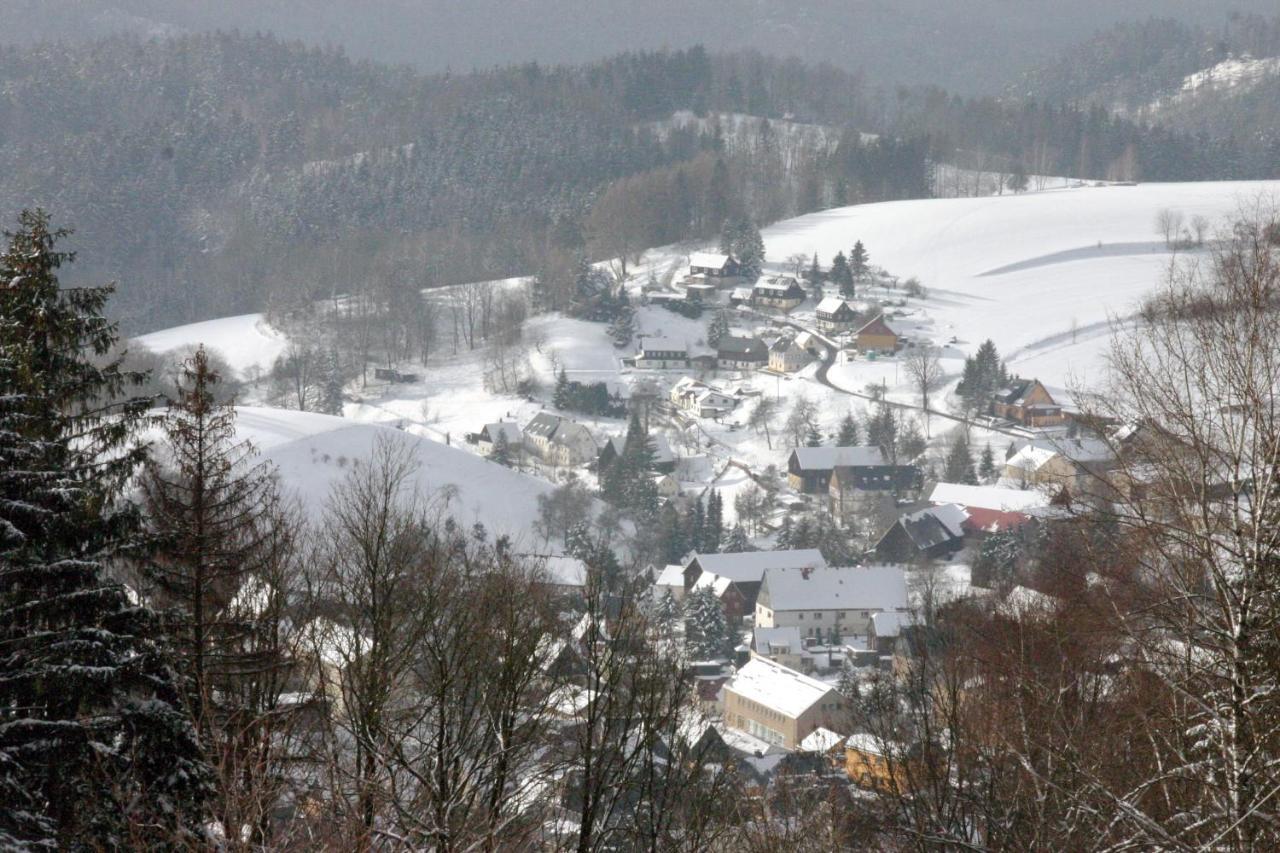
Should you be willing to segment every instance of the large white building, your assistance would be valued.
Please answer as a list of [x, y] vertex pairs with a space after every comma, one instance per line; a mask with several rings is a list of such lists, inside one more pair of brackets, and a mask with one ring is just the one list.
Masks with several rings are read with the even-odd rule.
[[796, 627], [804, 637], [827, 638], [869, 634], [872, 629], [872, 618], [877, 611], [909, 612], [910, 608], [905, 573], [899, 566], [876, 565], [863, 567], [827, 567], [766, 570], [755, 604], [755, 626], [760, 627]]

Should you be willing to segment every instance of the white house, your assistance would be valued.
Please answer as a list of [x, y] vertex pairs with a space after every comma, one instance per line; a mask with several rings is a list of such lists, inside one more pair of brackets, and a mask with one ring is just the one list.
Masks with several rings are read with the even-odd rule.
[[514, 422], [501, 421], [494, 423], [486, 424], [480, 432], [477, 444], [480, 450], [487, 454], [492, 453], [501, 439], [513, 452], [519, 449], [523, 442], [523, 436], [519, 425]]
[[732, 410], [737, 402], [733, 397], [699, 380], [687, 376], [682, 378], [672, 387], [669, 398], [672, 404], [684, 412], [701, 417], [718, 417]]
[[541, 412], [531, 420], [524, 430], [525, 442], [530, 451], [549, 464], [564, 466], [580, 465], [592, 460], [597, 456], [597, 445], [589, 430], [584, 426], [564, 417], [545, 412]]
[[875, 565], [863, 567], [842, 567], [783, 569], [771, 569], [765, 573], [755, 605], [755, 625], [763, 627], [798, 627], [803, 635], [818, 638], [869, 634], [872, 629], [872, 617], [877, 611], [910, 611], [905, 573], [900, 566]]
[[798, 344], [795, 338], [788, 336], [781, 337], [770, 347], [769, 358], [769, 367], [776, 372], [785, 373], [790, 373], [802, 368], [811, 361], [811, 356], [808, 351]]
[[645, 336], [641, 341], [634, 363], [637, 368], [648, 369], [683, 369], [689, 366], [688, 348], [684, 341], [671, 338], [655, 336]]

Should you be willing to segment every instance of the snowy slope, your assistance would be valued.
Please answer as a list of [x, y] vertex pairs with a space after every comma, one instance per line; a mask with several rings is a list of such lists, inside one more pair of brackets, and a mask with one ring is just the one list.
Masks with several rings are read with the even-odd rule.
[[267, 408], [243, 407], [237, 408], [237, 437], [252, 440], [264, 459], [276, 464], [286, 488], [296, 495], [311, 516], [321, 513], [332, 487], [343, 479], [355, 464], [366, 464], [379, 436], [409, 443], [418, 459], [417, 484], [423, 496], [436, 502], [462, 525], [480, 521], [495, 535], [507, 533], [520, 542], [534, 545], [533, 523], [537, 516], [537, 497], [554, 489], [551, 484], [489, 462], [460, 449], [391, 428], [323, 415]]
[[930, 293], [919, 319], [938, 343], [959, 337], [958, 354], [972, 351], [983, 339], [992, 338], [1013, 369], [1027, 375], [1038, 375], [1052, 387], [1065, 388], [1070, 378], [1095, 381], [1111, 330], [1109, 319], [1131, 314], [1142, 298], [1157, 286], [1172, 257], [1155, 230], [1156, 213], [1165, 207], [1181, 211], [1188, 220], [1199, 213], [1218, 226], [1265, 194], [1280, 199], [1280, 182], [1223, 182], [1075, 188], [997, 197], [893, 202], [835, 209], [781, 222], [764, 230], [769, 262], [780, 263], [794, 253], [817, 254], [825, 261], [860, 238], [870, 252], [872, 263], [900, 277], [916, 276]]
[[153, 351], [162, 353], [189, 346], [204, 344], [206, 348], [219, 351], [229, 364], [243, 376], [246, 370], [256, 367], [267, 370], [278, 355], [283, 352], [287, 342], [285, 336], [268, 325], [261, 314], [246, 314], [174, 327], [140, 336], [135, 340]]

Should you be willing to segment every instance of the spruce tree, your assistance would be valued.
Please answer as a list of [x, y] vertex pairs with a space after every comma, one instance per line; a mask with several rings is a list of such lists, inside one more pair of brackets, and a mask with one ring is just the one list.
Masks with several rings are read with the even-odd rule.
[[326, 414], [342, 416], [344, 399], [343, 394], [344, 383], [340, 359], [336, 349], [331, 348], [328, 353], [325, 364], [325, 371], [320, 404], [320, 411]]
[[819, 262], [817, 253], [815, 251], [808, 272], [808, 278], [811, 285], [820, 290], [825, 277]]
[[885, 404], [881, 403], [869, 419], [867, 425], [867, 444], [880, 447], [885, 456], [891, 460], [896, 460], [898, 455], [898, 419], [891, 407]]
[[842, 420], [839, 429], [836, 442], [837, 446], [842, 447], [849, 447], [858, 446], [859, 438], [859, 432], [857, 423], [851, 411]]
[[823, 438], [816, 424], [812, 423], [808, 425], [805, 441], [806, 447], [821, 447], [823, 444]]
[[944, 466], [943, 477], [946, 482], [959, 483], [974, 485], [978, 484], [973, 461], [967, 442], [962, 435], [957, 435], [950, 448]]
[[842, 298], [849, 299], [853, 298], [856, 294], [853, 275], [843, 252], [839, 252], [834, 258], [828, 276], [829, 280], [839, 288], [839, 292]]
[[992, 449], [989, 443], [985, 445], [980, 457], [978, 472], [979, 476], [985, 481], [995, 480], [997, 473]]
[[742, 525], [738, 522], [729, 531], [723, 540], [723, 553], [738, 553], [749, 552], [758, 550], [751, 541]]
[[292, 589], [287, 577], [293, 540], [289, 522], [281, 512], [273, 467], [257, 461], [253, 445], [236, 439], [234, 401], [218, 402], [220, 378], [202, 346], [184, 363], [176, 391], [161, 422], [164, 440], [158, 453], [146, 462], [140, 484], [149, 548], [142, 571], [147, 599], [165, 612], [165, 628], [204, 750], [215, 762], [220, 790], [213, 809], [226, 834], [234, 835], [261, 824], [259, 813], [273, 809], [287, 784], [282, 748], [291, 714], [278, 704], [293, 662], [280, 628]]
[[708, 325], [707, 338], [707, 342], [712, 348], [717, 347], [722, 339], [730, 334], [729, 316], [727, 311], [721, 310], [715, 313]]
[[686, 644], [690, 657], [695, 660], [716, 660], [731, 657], [737, 643], [720, 602], [708, 586], [688, 593], [685, 604]]
[[109, 849], [199, 846], [203, 841], [203, 818], [210, 777], [171, 670], [155, 641], [157, 620], [106, 573], [137, 537], [138, 513], [121, 499], [124, 488], [146, 455], [134, 436], [149, 402], [134, 397], [118, 403], [143, 377], [121, 371], [119, 359], [94, 364], [117, 345], [117, 329], [101, 315], [112, 287], [60, 289], [57, 270], [73, 257], [56, 247], [67, 232], [51, 230], [46, 214], [25, 211], [0, 262], [0, 435], [0, 601], [0, 790], [16, 788], [28, 793], [35, 818], [24, 827], [0, 817], [0, 832], [35, 833], [22, 841], [57, 845], [61, 849]]
[[855, 282], [861, 282], [869, 272], [868, 264], [869, 260], [869, 256], [861, 240], [857, 240], [850, 254], [849, 261], [850, 270]]
[[571, 401], [570, 396], [569, 384], [565, 370], [562, 366], [557, 375], [552, 401], [554, 407], [562, 411], [568, 409]]
[[724, 531], [723, 512], [723, 499], [718, 490], [713, 489], [708, 499], [708, 508], [704, 533], [705, 539], [706, 552], [711, 553], [719, 552]]

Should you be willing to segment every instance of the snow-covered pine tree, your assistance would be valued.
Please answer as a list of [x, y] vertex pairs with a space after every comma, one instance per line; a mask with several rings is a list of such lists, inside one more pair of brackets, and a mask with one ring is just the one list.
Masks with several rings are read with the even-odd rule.
[[670, 636], [674, 631], [681, 614], [680, 606], [670, 589], [665, 589], [655, 600], [653, 613], [654, 619], [663, 635]]
[[731, 657], [737, 644], [720, 602], [708, 586], [688, 593], [685, 603], [686, 647], [692, 660], [716, 660]]
[[725, 336], [729, 335], [730, 331], [729, 318], [728, 312], [724, 310], [720, 310], [713, 315], [711, 320], [708, 324], [707, 337], [707, 343], [712, 347], [716, 347]]
[[821, 447], [823, 444], [823, 438], [816, 424], [811, 422], [807, 428], [805, 443], [807, 447]]
[[859, 431], [857, 423], [851, 411], [850, 412], [845, 415], [840, 424], [837, 436], [836, 445], [840, 447], [847, 447], [858, 446], [859, 438]]
[[153, 638], [158, 628], [152, 612], [133, 603], [124, 587], [107, 576], [106, 567], [126, 551], [138, 531], [138, 513], [120, 498], [146, 453], [134, 437], [149, 401], [125, 397], [142, 377], [121, 371], [118, 359], [101, 366], [92, 360], [115, 349], [117, 329], [101, 315], [111, 287], [60, 289], [57, 270], [73, 256], [56, 248], [67, 232], [51, 229], [45, 213], [27, 211], [0, 262], [0, 436], [0, 597], [0, 754], [1, 789], [14, 786], [30, 794], [34, 813], [49, 823], [22, 827], [5, 820], [4, 832], [50, 830], [53, 835], [22, 840], [74, 849], [183, 848], [202, 844], [205, 803], [210, 792], [209, 774], [171, 671]]
[[752, 543], [741, 523], [734, 525], [725, 536], [723, 543], [723, 552], [728, 553], [738, 553], [758, 550]]

